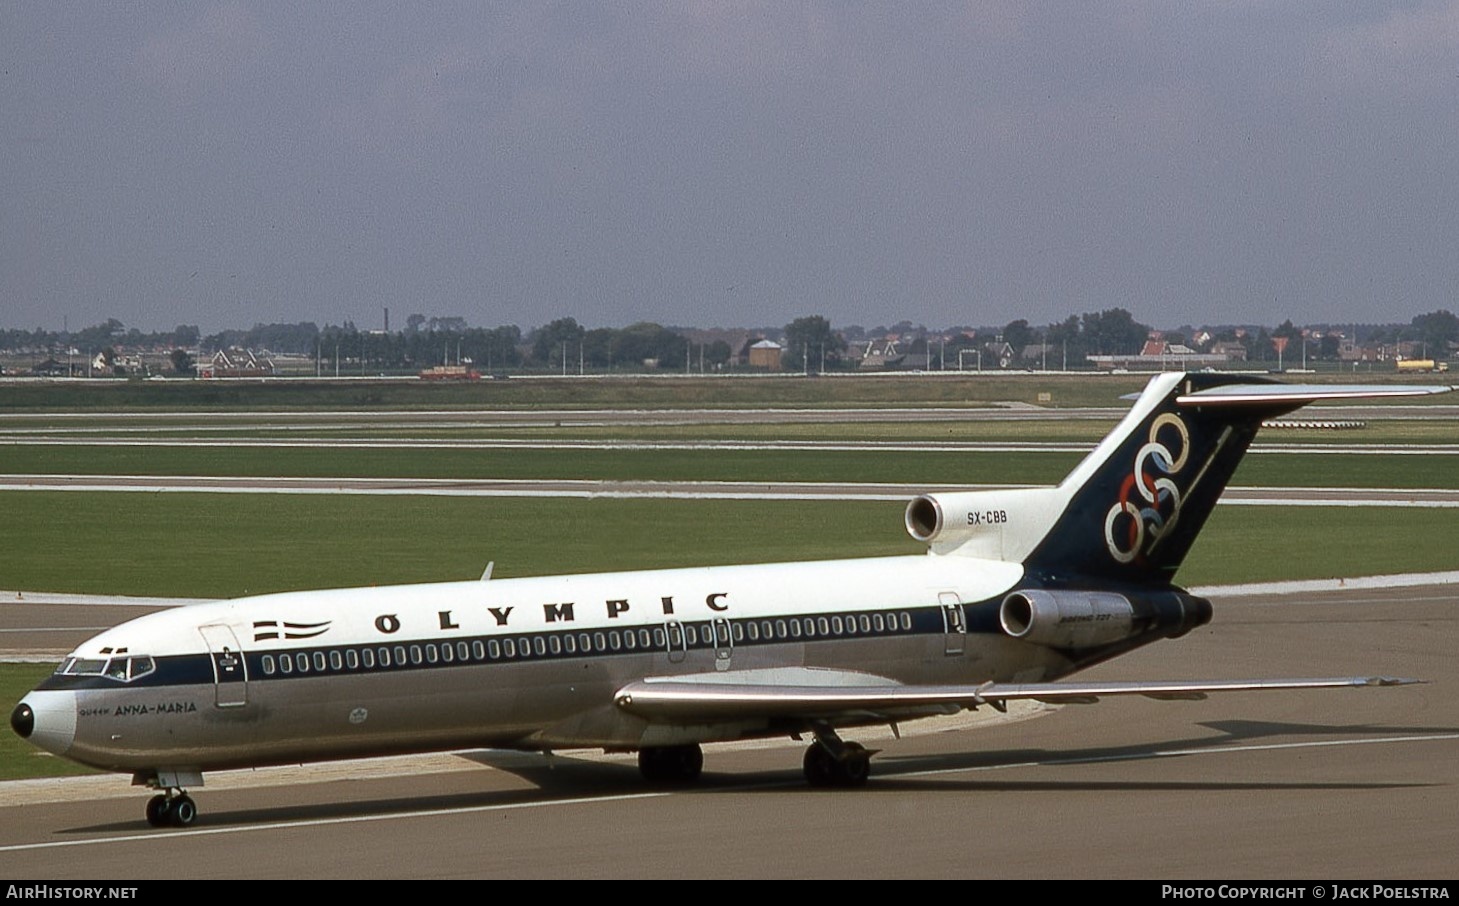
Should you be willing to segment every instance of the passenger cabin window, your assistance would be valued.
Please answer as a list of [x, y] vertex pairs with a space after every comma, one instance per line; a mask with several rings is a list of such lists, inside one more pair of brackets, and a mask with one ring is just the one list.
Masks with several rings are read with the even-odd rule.
[[[579, 655], [602, 655], [626, 652], [722, 647], [747, 643], [829, 639], [914, 631], [914, 612], [900, 611], [678, 623], [673, 620], [657, 626], [574, 632], [529, 633], [514, 637], [414, 643], [375, 647], [342, 647], [259, 655], [258, 668], [263, 676], [322, 673], [427, 665], [441, 665]], [[158, 668], [152, 656], [126, 654], [124, 648], [101, 658], [67, 657], [56, 669], [57, 674], [104, 677], [126, 683], [154, 672]]]

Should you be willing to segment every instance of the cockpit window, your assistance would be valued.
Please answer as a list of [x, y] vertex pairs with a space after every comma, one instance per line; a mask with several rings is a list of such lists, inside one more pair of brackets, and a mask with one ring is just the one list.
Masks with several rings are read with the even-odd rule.
[[128, 682], [153, 672], [156, 668], [154, 659], [149, 656], [123, 656], [106, 659], [68, 658], [56, 669], [58, 674], [85, 676], [104, 676], [117, 681]]

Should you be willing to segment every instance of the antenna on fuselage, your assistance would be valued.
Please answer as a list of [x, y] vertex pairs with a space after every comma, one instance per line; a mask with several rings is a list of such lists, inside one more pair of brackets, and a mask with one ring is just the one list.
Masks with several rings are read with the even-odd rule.
[[487, 565], [483, 573], [480, 578], [480, 581], [488, 581], [491, 577], [494, 567], [494, 561], [490, 561]]

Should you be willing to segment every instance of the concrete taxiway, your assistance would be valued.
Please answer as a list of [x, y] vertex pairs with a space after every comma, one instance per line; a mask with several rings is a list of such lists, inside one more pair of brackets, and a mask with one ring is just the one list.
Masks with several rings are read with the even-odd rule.
[[[855, 500], [904, 501], [923, 493], [1002, 489], [1025, 486], [996, 484], [939, 484], [807, 482], [604, 480], [578, 479], [323, 478], [295, 477], [87, 475], [14, 475], [0, 477], [0, 490], [56, 491], [391, 495], [420, 496], [713, 499], [775, 500]], [[1459, 507], [1459, 490], [1434, 488], [1350, 488], [1234, 487], [1226, 489], [1220, 502], [1226, 505]]]
[[[974, 406], [907, 406], [826, 408], [808, 407], [680, 408], [563, 408], [436, 410], [413, 409], [182, 411], [8, 412], [0, 416], [0, 434], [75, 433], [116, 430], [99, 425], [126, 425], [128, 431], [176, 431], [179, 424], [227, 430], [252, 424], [297, 430], [326, 430], [548, 426], [572, 427], [725, 424], [776, 424], [965, 421], [1119, 420], [1129, 409], [1125, 407], [1055, 407], [1016, 402], [996, 402]], [[1354, 419], [1459, 419], [1459, 403], [1322, 404], [1307, 408], [1307, 418]]]
[[193, 829], [150, 831], [140, 817], [145, 796], [120, 777], [0, 784], [0, 874], [30, 879], [305, 877], [317, 878], [568, 877], [1077, 877], [1395, 879], [1451, 876], [1459, 799], [1453, 768], [1459, 757], [1459, 665], [1451, 654], [1459, 637], [1459, 585], [1214, 596], [1216, 620], [1182, 639], [1158, 643], [1086, 674], [1111, 679], [1279, 677], [1384, 673], [1421, 677], [1427, 685], [1357, 690], [1236, 694], [1193, 703], [1124, 699], [1066, 707], [1042, 717], [941, 733], [935, 721], [909, 726], [903, 740], [878, 741], [872, 781], [860, 791], [808, 790], [799, 779], [800, 743], [707, 747], [705, 782], [683, 790], [645, 788], [628, 756], [458, 754], [311, 769], [220, 774], [196, 794], [202, 815]]

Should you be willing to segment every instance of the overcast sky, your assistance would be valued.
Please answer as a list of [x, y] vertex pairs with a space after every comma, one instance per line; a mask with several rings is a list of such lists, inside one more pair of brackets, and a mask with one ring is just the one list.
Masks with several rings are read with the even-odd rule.
[[963, 4], [755, 3], [38, 3], [2, 0], [0, 17], [0, 327], [74, 329], [112, 317], [145, 331], [195, 323], [207, 331], [298, 319], [379, 327], [385, 305], [396, 328], [413, 312], [530, 327], [567, 314], [586, 324], [780, 325], [806, 313], [870, 327], [906, 319], [934, 326], [1049, 320], [1119, 305], [1150, 324], [1392, 321], [1455, 304], [1459, 275], [1459, 6], [1453, 3], [1303, 2]]

